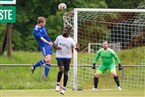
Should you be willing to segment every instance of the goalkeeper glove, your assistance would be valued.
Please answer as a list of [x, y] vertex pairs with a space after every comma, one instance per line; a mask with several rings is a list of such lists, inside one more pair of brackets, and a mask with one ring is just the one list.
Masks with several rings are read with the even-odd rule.
[[118, 64], [118, 69], [119, 71], [123, 69], [123, 65], [122, 67], [121, 64]]
[[92, 69], [93, 69], [97, 68], [94, 66], [97, 64], [93, 63], [92, 65]]

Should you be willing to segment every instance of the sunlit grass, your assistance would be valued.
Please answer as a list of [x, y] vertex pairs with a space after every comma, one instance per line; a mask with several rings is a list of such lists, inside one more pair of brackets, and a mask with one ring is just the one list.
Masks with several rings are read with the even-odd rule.
[[[41, 89], [54, 88], [54, 87], [56, 83], [57, 74], [58, 68], [55, 67], [51, 68], [50, 67], [50, 72], [48, 78], [48, 80], [46, 81], [42, 79], [41, 81], [40, 78], [40, 69], [38, 68], [37, 67], [34, 74], [31, 73], [30, 68], [31, 67], [1, 67], [0, 70], [0, 79], [1, 77], [0, 84], [0, 89]], [[44, 74], [44, 69], [42, 66], [42, 74]]]
[[78, 91], [74, 91], [70, 89], [66, 90], [65, 95], [61, 95], [59, 92], [55, 92], [55, 90], [53, 89], [34, 89], [32, 90], [0, 90], [1, 95], [0, 93], [0, 95], [3, 97], [63, 97], [61, 96], [66, 97], [145, 97], [144, 93], [145, 91], [142, 89], [143, 90], [139, 89], [123, 89], [122, 91], [114, 90], [115, 89], [111, 90], [106, 90], [92, 91], [88, 90]]
[[[36, 52], [22, 51], [13, 51], [12, 53], [12, 57], [8, 58], [7, 55], [6, 51], [3, 55], [0, 56], [1, 62], [1, 64], [33, 64], [42, 59], [43, 59], [43, 56], [41, 52]], [[56, 63], [55, 57], [54, 53], [53, 55], [54, 59], [53, 57], [54, 60], [52, 60], [52, 63]]]
[[[38, 61], [44, 58], [43, 57], [43, 56], [41, 52], [37, 52], [21, 51], [13, 51], [12, 56], [13, 57], [9, 58], [8, 59], [6, 51], [3, 56], [2, 54], [0, 57], [1, 61], [1, 64], [33, 64]], [[117, 52], [117, 54], [119, 57], [122, 64], [129, 65], [139, 64], [141, 61], [141, 60], [145, 59], [145, 47], [138, 47], [136, 48], [124, 50], [120, 50], [122, 51]], [[82, 59], [85, 60], [87, 60], [88, 64], [92, 64], [92, 59], [95, 57], [96, 53], [90, 53], [84, 52], [86, 53], [80, 53], [79, 51], [78, 56], [78, 62], [83, 63], [87, 61], [82, 61]], [[52, 64], [56, 64], [55, 53], [53, 53], [53, 57]], [[91, 59], [88, 59], [90, 58], [86, 56], [91, 56]], [[89, 60], [91, 61], [88, 61]]]
[[[39, 68], [37, 68], [34, 74], [31, 74], [30, 70], [30, 66], [28, 67], [0, 67], [0, 79], [1, 77], [0, 89], [42, 89], [51, 88], [55, 88], [56, 80], [58, 69], [58, 67], [51, 67], [50, 73], [47, 81], [41, 80], [40, 82], [39, 73]], [[43, 55], [39, 52], [13, 51], [12, 56], [13, 57], [9, 58], [8, 59], [6, 51], [3, 56], [2, 54], [0, 57], [1, 61], [1, 64], [33, 64], [40, 60], [41, 59], [43, 59]], [[141, 65], [142, 61], [144, 60], [145, 63], [145, 55], [144, 51], [145, 47], [139, 47], [133, 49], [123, 50], [119, 52], [117, 52], [117, 54], [119, 57], [123, 65]], [[115, 86], [114, 80], [112, 79], [106, 82], [105, 81], [109, 79], [105, 79], [109, 77], [112, 78], [110, 75], [106, 75], [108, 74], [104, 75], [100, 78], [101, 83], [99, 83], [99, 87], [103, 88], [107, 86], [108, 87], [112, 87], [112, 85], [108, 83], [114, 83], [113, 85]], [[80, 63], [84, 65], [86, 64], [85, 62], [87, 61], [87, 65], [90, 65], [91, 67], [92, 61], [92, 60], [85, 57], [83, 56], [88, 56], [88, 53], [78, 53], [78, 58]], [[91, 77], [89, 81], [88, 79], [88, 82], [86, 86], [83, 85], [82, 87], [84, 88], [88, 88], [92, 87], [93, 83], [93, 81]], [[54, 52], [53, 57], [52, 64], [54, 64], [56, 65], [55, 53]], [[80, 68], [78, 71], [78, 73], [87, 70], [84, 68]], [[130, 69], [125, 69], [125, 73], [127, 73], [134, 69], [128, 68]], [[91, 58], [95, 57], [95, 53], [90, 53]], [[121, 79], [121, 72], [118, 72], [118, 73]], [[44, 68], [41, 70], [43, 70], [42, 73], [44, 73]], [[87, 76], [93, 76], [91, 74]], [[90, 67], [90, 71], [92, 71], [91, 69]], [[83, 60], [80, 59], [84, 58], [83, 59]], [[85, 64], [83, 64], [84, 62]], [[89, 68], [88, 66], [87, 68]]]

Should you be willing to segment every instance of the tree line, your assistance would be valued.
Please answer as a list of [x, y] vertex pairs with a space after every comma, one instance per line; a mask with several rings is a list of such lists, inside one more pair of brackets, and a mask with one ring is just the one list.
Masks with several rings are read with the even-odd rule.
[[[46, 19], [46, 24], [47, 32], [52, 41], [54, 41], [57, 36], [61, 34], [62, 29], [63, 25], [63, 20], [62, 18], [65, 11], [70, 11], [74, 9], [72, 8], [137, 8], [137, 6], [143, 1], [141, 0], [118, 0], [17, 0], [16, 7], [16, 23], [13, 23], [12, 26], [12, 49], [15, 50], [33, 51], [37, 51], [38, 50], [38, 46], [36, 41], [33, 36], [33, 29], [36, 24], [37, 18], [40, 16], [44, 16]], [[0, 24], [0, 48], [2, 48], [2, 42], [3, 44], [7, 24]], [[67, 7], [68, 8], [64, 11], [59, 11], [58, 9], [58, 5], [61, 1], [62, 2], [66, 3]]]

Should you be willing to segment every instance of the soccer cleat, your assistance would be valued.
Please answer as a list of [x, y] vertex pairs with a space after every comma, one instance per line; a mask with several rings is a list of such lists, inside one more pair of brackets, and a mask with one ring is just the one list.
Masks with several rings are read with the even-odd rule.
[[60, 94], [64, 95], [65, 93], [66, 88], [62, 88], [62, 91], [61, 89]]
[[60, 91], [60, 86], [56, 85], [55, 91], [58, 92]]
[[35, 67], [33, 66], [31, 66], [31, 72], [34, 73], [35, 69]]
[[119, 86], [118, 89], [120, 92], [122, 90]]
[[92, 91], [98, 91], [98, 89], [96, 88], [92, 88]]
[[43, 80], [47, 81], [47, 76], [43, 76], [43, 78], [42, 76]]
[[60, 94], [64, 95], [65, 91], [65, 90], [62, 89], [60, 93]]

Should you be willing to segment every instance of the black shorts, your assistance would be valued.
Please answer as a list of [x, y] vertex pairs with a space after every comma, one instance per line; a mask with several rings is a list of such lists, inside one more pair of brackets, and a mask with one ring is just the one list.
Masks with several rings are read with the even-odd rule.
[[64, 66], [64, 70], [67, 71], [69, 71], [69, 68], [71, 60], [70, 58], [57, 58], [56, 57], [58, 66]]

